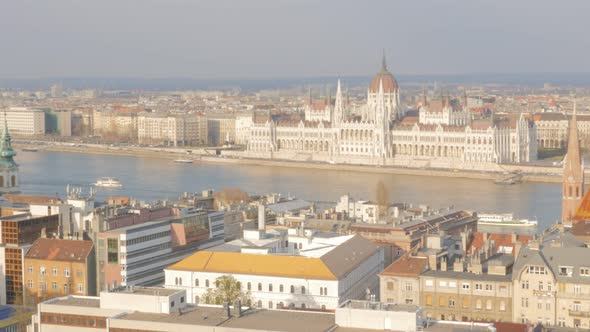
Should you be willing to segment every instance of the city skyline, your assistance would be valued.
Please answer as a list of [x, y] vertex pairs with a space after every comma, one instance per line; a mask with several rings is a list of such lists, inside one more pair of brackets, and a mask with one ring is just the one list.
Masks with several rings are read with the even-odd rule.
[[527, 1], [486, 4], [458, 0], [441, 3], [406, 3], [376, 2], [369, 6], [359, 2], [339, 2], [329, 1], [321, 3], [261, 0], [238, 3], [227, 1], [203, 3], [193, 3], [184, 1], [114, 2], [87, 3], [63, 0], [49, 4], [9, 3], [0, 4], [0, 23], [7, 32], [0, 37], [0, 42], [5, 45], [0, 72], [0, 78], [91, 77], [114, 77], [224, 79], [263, 79], [287, 77], [350, 76], [367, 76], [374, 72], [384, 48], [392, 71], [400, 75], [466, 75], [480, 73], [590, 73], [590, 66], [583, 58], [590, 49], [590, 44], [582, 35], [589, 27], [584, 15], [590, 7], [586, 1], [572, 1], [562, 4], [546, 1]]

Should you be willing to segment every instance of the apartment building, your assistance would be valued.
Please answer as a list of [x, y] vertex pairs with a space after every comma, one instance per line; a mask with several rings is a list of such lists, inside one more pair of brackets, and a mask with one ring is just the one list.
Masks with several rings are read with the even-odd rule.
[[59, 225], [59, 215], [41, 216], [35, 216], [29, 213], [23, 213], [18, 215], [4, 216], [0, 217], [0, 265], [3, 267], [1, 272], [4, 276], [0, 284], [0, 304], [16, 304], [24, 302], [24, 263], [25, 256], [34, 241], [44, 234], [53, 235], [58, 233]]
[[582, 242], [568, 233], [548, 235], [543, 234], [539, 239], [531, 242], [519, 252], [514, 269], [513, 277], [514, 299], [514, 315], [515, 321], [537, 323], [549, 326], [590, 329], [590, 248], [584, 247]]
[[51, 298], [73, 294], [84, 296], [95, 295], [96, 269], [94, 246], [91, 240], [70, 240], [43, 238], [39, 238], [33, 244], [25, 256], [24, 263], [25, 298], [27, 304], [32, 305]]
[[417, 256], [406, 254], [397, 260], [389, 266], [379, 275], [380, 279], [380, 300], [387, 303], [396, 303], [421, 305], [420, 289], [420, 275], [428, 269], [428, 261], [426, 256]]
[[0, 111], [0, 122], [2, 123], [6, 120], [9, 130], [13, 135], [20, 136], [44, 135], [46, 131], [45, 120], [45, 114], [43, 110], [31, 109], [20, 107], [13, 107]]
[[171, 115], [142, 113], [138, 116], [137, 133], [139, 143], [144, 144], [163, 144], [173, 146], [187, 146], [203, 144], [206, 142], [207, 132], [207, 120], [203, 115], [197, 114]]
[[207, 114], [208, 140], [208, 145], [215, 146], [220, 146], [226, 143], [234, 143], [236, 139], [236, 116], [233, 114], [228, 114], [219, 113], [215, 114]]

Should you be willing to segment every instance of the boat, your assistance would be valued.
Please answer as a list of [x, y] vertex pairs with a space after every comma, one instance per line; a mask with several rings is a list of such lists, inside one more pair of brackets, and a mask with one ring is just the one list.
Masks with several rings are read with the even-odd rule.
[[114, 188], [119, 188], [123, 186], [117, 178], [108, 177], [104, 177], [99, 179], [94, 184], [94, 185], [99, 187]]
[[38, 149], [36, 148], [23, 148], [22, 151], [29, 152], [38, 152]]
[[176, 163], [193, 163], [193, 160], [189, 159], [177, 159], [173, 161]]
[[507, 213], [503, 214], [483, 213], [478, 213], [478, 225], [508, 226], [511, 227], [536, 227], [538, 222], [536, 220], [520, 219], [515, 219], [512, 213]]
[[506, 179], [498, 179], [494, 180], [495, 185], [496, 184], [503, 185], [511, 185], [516, 184], [519, 182], [513, 178], [508, 178]]

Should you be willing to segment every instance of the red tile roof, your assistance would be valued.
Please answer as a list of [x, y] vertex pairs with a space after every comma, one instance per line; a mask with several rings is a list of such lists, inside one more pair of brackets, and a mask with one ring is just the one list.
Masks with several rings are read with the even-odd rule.
[[85, 240], [64, 240], [60, 239], [38, 238], [33, 244], [25, 258], [36, 259], [78, 262], [85, 262], [93, 247], [93, 242]]
[[522, 235], [504, 234], [492, 233], [474, 232], [471, 243], [468, 245], [467, 252], [472, 252], [473, 249], [480, 250], [484, 245], [484, 239], [487, 234], [489, 241], [494, 241], [496, 254], [499, 247], [514, 247], [513, 237], [523, 245], [526, 245], [532, 237], [528, 235]]
[[426, 270], [428, 259], [424, 257], [404, 255], [387, 267], [381, 274], [391, 276], [418, 276]]

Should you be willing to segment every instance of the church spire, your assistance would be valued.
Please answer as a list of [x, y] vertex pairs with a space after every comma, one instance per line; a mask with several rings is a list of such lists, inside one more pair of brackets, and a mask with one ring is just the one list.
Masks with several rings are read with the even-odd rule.
[[569, 132], [567, 153], [564, 161], [563, 178], [562, 213], [562, 222], [567, 225], [571, 225], [572, 220], [582, 200], [584, 188], [584, 175], [580, 152], [578, 130], [577, 125], [576, 102], [574, 99], [573, 106], [573, 112], [568, 131]]

